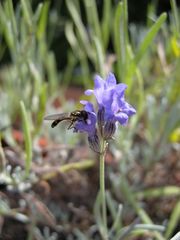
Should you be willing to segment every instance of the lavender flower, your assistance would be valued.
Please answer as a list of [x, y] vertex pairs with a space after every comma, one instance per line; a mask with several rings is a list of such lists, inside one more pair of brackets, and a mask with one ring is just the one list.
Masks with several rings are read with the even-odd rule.
[[125, 101], [124, 94], [125, 90], [127, 87], [127, 85], [122, 83], [118, 84], [116, 83], [116, 79], [114, 75], [115, 74], [110, 73], [107, 77], [107, 78], [108, 79], [104, 80], [99, 76], [97, 75], [94, 81], [95, 85], [94, 90], [90, 90], [90, 89], [85, 91], [85, 94], [88, 95], [94, 94], [96, 98], [98, 105], [99, 109], [105, 108], [105, 111], [104, 115], [105, 121], [113, 121], [114, 123], [117, 121], [122, 125], [126, 125], [128, 121], [129, 116], [130, 116], [136, 113], [136, 110], [129, 104]]
[[[125, 100], [124, 96], [127, 85], [122, 83], [117, 84], [114, 74], [110, 73], [105, 81], [99, 76], [97, 75], [94, 81], [95, 85], [94, 90], [86, 90], [84, 94], [88, 95], [95, 94], [98, 105], [97, 117], [91, 102], [85, 101], [80, 101], [84, 105], [84, 109], [88, 114], [88, 119], [85, 121], [80, 120], [75, 123], [74, 128], [74, 132], [86, 132], [88, 135], [88, 139], [90, 147], [96, 152], [98, 152], [100, 148], [99, 140], [99, 136], [106, 140], [112, 138], [116, 130], [116, 123], [118, 122], [122, 125], [126, 125], [130, 116], [136, 113], [136, 110], [129, 104]], [[97, 132], [96, 125], [96, 121], [97, 123], [98, 130]]]

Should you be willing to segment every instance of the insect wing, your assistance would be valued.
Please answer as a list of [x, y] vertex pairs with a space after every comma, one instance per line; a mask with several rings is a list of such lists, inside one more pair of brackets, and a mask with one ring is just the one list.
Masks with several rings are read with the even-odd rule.
[[44, 120], [59, 120], [60, 121], [65, 120], [70, 118], [70, 113], [59, 113], [61, 114], [56, 114], [48, 115], [44, 117]]
[[58, 125], [61, 121], [66, 120], [71, 120], [70, 114], [68, 113], [60, 113], [62, 114], [57, 114], [49, 115], [44, 118], [44, 120], [54, 120], [51, 125], [52, 129], [53, 128]]

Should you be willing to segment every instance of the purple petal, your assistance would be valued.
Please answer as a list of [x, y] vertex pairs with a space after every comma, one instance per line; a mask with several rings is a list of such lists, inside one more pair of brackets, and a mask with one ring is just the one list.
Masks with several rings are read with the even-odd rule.
[[104, 96], [104, 89], [98, 88], [100, 89], [95, 89], [94, 92], [94, 94], [99, 105], [102, 106], [102, 104]]
[[93, 94], [94, 90], [89, 89], [84, 92], [85, 94], [85, 95], [89, 96], [89, 95]]
[[125, 89], [126, 91], [127, 85], [123, 83], [119, 83], [121, 84], [117, 84], [115, 88], [116, 91], [119, 96], [123, 96], [121, 95], [124, 94]]
[[106, 79], [106, 80], [105, 84], [106, 88], [112, 88], [116, 86], [116, 79], [113, 73], [109, 73]]
[[102, 96], [102, 102], [103, 106], [107, 109], [107, 108], [111, 108], [111, 106], [113, 99], [114, 89], [110, 89], [112, 90], [104, 90]]
[[114, 113], [118, 112], [118, 111], [120, 107], [121, 106], [123, 105], [121, 104], [125, 102], [121, 102], [123, 101], [121, 99], [123, 98], [119, 98], [119, 96], [116, 91], [113, 96], [112, 104], [111, 105], [111, 109]]
[[115, 119], [122, 125], [126, 125], [128, 121], [128, 115], [125, 113], [121, 112], [117, 114], [115, 114]]
[[86, 100], [80, 100], [80, 103], [84, 105], [85, 105], [89, 102]]
[[130, 116], [136, 113], [136, 111], [129, 103], [125, 102], [123, 109], [123, 113], [124, 112], [129, 116]]
[[96, 75], [94, 81], [94, 89], [104, 89], [105, 81], [98, 75]]
[[88, 112], [94, 112], [94, 109], [93, 104], [85, 100], [81, 100], [80, 103], [84, 105], [84, 110]]
[[112, 106], [113, 107], [113, 111], [118, 112], [123, 112], [127, 114], [129, 116], [130, 116], [136, 113], [136, 110], [128, 103], [122, 98], [115, 96]]

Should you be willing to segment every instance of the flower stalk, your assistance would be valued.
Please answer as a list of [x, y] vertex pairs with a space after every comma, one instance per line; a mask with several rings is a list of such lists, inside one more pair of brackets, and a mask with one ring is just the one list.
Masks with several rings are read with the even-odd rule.
[[117, 122], [121, 125], [127, 125], [129, 117], [136, 113], [136, 111], [130, 104], [125, 101], [125, 96], [124, 96], [127, 85], [122, 83], [117, 83], [115, 76], [110, 72], [106, 79], [106, 81], [97, 75], [94, 81], [94, 89], [89, 89], [85, 91], [85, 95], [90, 95], [94, 94], [97, 102], [98, 109], [94, 108], [92, 103], [87, 101], [80, 101], [84, 106], [84, 110], [88, 112], [88, 118], [85, 123], [85, 121], [80, 121], [76, 122], [75, 127], [75, 132], [87, 132], [89, 145], [94, 152], [99, 153], [99, 182], [100, 186], [99, 195], [100, 211], [102, 222], [102, 228], [99, 229], [102, 237], [105, 240], [109, 239], [108, 238], [107, 213], [106, 203], [105, 186], [105, 158], [108, 141], [113, 138], [117, 127]]
[[105, 187], [105, 159], [107, 144], [107, 143], [102, 137], [101, 143], [100, 160], [99, 176], [100, 192], [100, 200], [102, 208], [102, 219], [103, 223], [104, 231], [102, 234], [104, 238], [105, 239], [107, 240], [108, 239], [107, 234], [108, 234], [107, 227], [107, 213], [106, 204]]

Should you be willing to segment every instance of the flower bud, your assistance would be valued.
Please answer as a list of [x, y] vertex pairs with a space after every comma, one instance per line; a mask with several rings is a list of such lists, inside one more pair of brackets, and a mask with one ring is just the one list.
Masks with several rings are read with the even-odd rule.
[[103, 129], [105, 121], [104, 117], [105, 113], [105, 109], [103, 106], [102, 108], [98, 110], [97, 117], [98, 126], [101, 134], [102, 136], [103, 130]]
[[92, 136], [88, 136], [88, 140], [90, 148], [95, 152], [100, 153], [100, 143], [99, 138], [97, 134], [96, 134]]
[[104, 128], [103, 137], [106, 141], [107, 140], [111, 138], [112, 138], [113, 134], [114, 135], [116, 128], [115, 122], [113, 121], [107, 121], [105, 124]]

